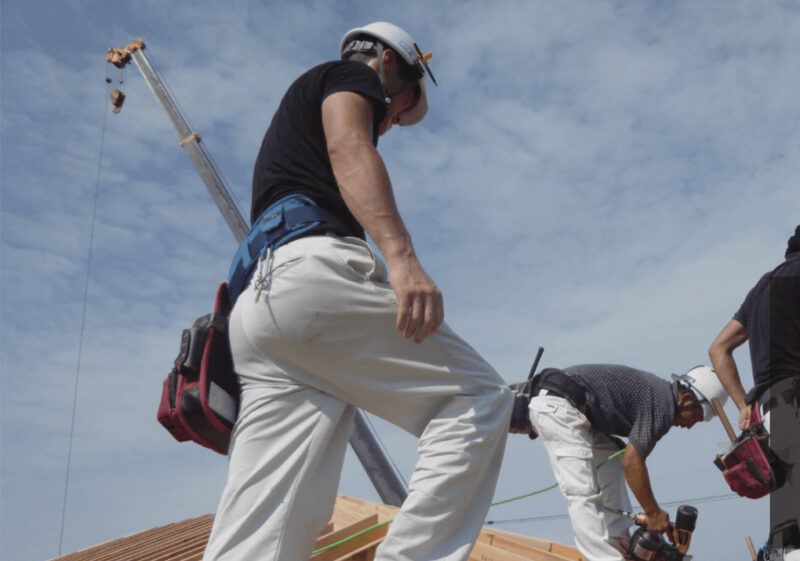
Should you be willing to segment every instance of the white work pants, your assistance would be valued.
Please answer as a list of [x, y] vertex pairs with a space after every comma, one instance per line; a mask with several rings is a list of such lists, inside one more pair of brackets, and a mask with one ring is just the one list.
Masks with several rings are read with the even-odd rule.
[[509, 426], [511, 395], [508, 386], [481, 357], [445, 324], [421, 345], [404, 339], [395, 327], [398, 302], [388, 282], [386, 267], [365, 242], [354, 238], [319, 236], [300, 239], [276, 249], [269, 263], [268, 288], [257, 298], [253, 283], [241, 294], [231, 315], [230, 336], [235, 368], [241, 381], [241, 409], [231, 440], [228, 478], [204, 557], [205, 561], [306, 561], [318, 535], [331, 516], [355, 407], [374, 413], [419, 437], [419, 458], [409, 485], [409, 494], [377, 552], [376, 561], [466, 560], [482, 524], [494, 491]]
[[620, 551], [627, 550], [630, 535], [628, 531], [633, 522], [617, 514], [606, 511], [604, 507], [630, 512], [631, 508], [620, 460], [614, 460], [604, 463], [608, 457], [619, 450], [618, 446], [605, 435], [592, 428], [586, 416], [563, 398], [549, 395], [544, 390], [532, 398], [530, 404], [531, 422], [546, 448], [557, 482], [567, 500], [576, 546], [588, 561], [619, 561], [625, 559]]

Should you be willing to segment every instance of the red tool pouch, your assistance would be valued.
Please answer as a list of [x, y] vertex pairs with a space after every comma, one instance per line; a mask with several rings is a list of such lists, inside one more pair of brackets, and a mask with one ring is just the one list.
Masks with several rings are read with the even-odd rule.
[[723, 476], [732, 490], [741, 496], [751, 498], [760, 498], [779, 486], [778, 475], [772, 467], [779, 462], [773, 461], [774, 455], [769, 447], [769, 435], [763, 424], [757, 401], [752, 406], [751, 425], [741, 433], [734, 443], [734, 447], [722, 460], [722, 465], [717, 464], [719, 468], [723, 470]]
[[231, 430], [238, 414], [239, 400], [239, 386], [233, 368], [227, 329], [229, 316], [232, 306], [227, 283], [222, 283], [217, 292], [213, 313], [198, 318], [190, 329], [183, 330], [180, 352], [170, 373], [164, 381], [160, 403], [157, 414], [158, 421], [180, 442], [191, 440], [223, 455], [227, 454]]

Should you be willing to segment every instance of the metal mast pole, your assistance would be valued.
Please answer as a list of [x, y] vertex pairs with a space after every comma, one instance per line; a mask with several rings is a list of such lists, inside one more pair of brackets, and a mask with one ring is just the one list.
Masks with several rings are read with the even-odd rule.
[[[139, 39], [122, 49], [109, 49], [107, 60], [121, 69], [132, 57], [151, 90], [161, 105], [181, 139], [181, 144], [199, 173], [209, 192], [219, 208], [238, 242], [242, 241], [247, 235], [249, 228], [239, 209], [232, 198], [230, 192], [205, 151], [196, 132], [191, 131], [190, 127], [159, 76], [144, 53], [145, 44]], [[383, 502], [398, 507], [406, 498], [408, 491], [404, 482], [387, 455], [380, 446], [376, 436], [362, 411], [356, 410], [354, 428], [349, 440], [350, 444]]]

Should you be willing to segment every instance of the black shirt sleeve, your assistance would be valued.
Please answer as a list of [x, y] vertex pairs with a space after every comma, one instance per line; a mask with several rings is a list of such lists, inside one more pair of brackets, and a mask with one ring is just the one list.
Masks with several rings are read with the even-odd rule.
[[749, 312], [753, 306], [752, 301], [754, 297], [754, 292], [761, 284], [760, 282], [749, 291], [745, 299], [733, 317], [737, 321], [743, 325], [747, 329], [750, 321]]
[[652, 451], [657, 441], [667, 433], [672, 426], [674, 419], [674, 400], [670, 392], [653, 392], [650, 400], [641, 404], [636, 410], [636, 416], [628, 438], [633, 445], [643, 458], [647, 457]]
[[323, 88], [322, 101], [331, 94], [343, 91], [353, 92], [361, 95], [372, 103], [374, 110], [373, 124], [375, 129], [373, 136], [377, 139], [377, 127], [384, 118], [388, 108], [382, 93], [382, 88], [377, 73], [365, 64], [358, 62], [351, 62], [334, 67], [329, 71]]

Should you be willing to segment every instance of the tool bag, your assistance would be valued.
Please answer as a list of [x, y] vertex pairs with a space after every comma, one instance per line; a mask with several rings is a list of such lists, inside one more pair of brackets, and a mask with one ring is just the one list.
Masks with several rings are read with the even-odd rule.
[[227, 455], [231, 431], [238, 415], [239, 403], [239, 385], [233, 366], [228, 334], [228, 318], [238, 296], [246, 288], [260, 257], [288, 242], [307, 236], [328, 234], [347, 235], [347, 228], [334, 216], [317, 206], [313, 200], [303, 195], [295, 194], [280, 199], [262, 212], [239, 247], [232, 263], [228, 283], [222, 283], [218, 289], [213, 312], [198, 318], [190, 329], [183, 329], [180, 352], [170, 373], [164, 381], [157, 419], [180, 442], [191, 440], [223, 455]]
[[783, 471], [780, 466], [780, 462], [769, 447], [769, 434], [764, 426], [760, 413], [760, 409], [757, 400], [752, 406], [751, 425], [740, 434], [734, 442], [732, 450], [722, 458], [718, 458], [715, 464], [721, 470], [726, 481], [732, 490], [741, 496], [749, 498], [760, 498], [777, 488], [783, 483]]
[[227, 454], [231, 431], [239, 410], [239, 385], [233, 366], [228, 335], [228, 321], [232, 306], [227, 283], [222, 283], [217, 291], [213, 312], [197, 319], [192, 327], [182, 331], [180, 351], [168, 376], [164, 381], [157, 419], [180, 443], [190, 440], [224, 455]]

